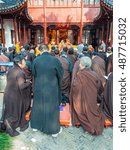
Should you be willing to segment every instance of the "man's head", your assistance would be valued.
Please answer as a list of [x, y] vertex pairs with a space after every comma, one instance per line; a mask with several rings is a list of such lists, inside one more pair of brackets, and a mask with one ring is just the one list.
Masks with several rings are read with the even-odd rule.
[[57, 48], [54, 46], [52, 46], [51, 49], [53, 51]]
[[72, 47], [68, 49], [68, 54], [72, 55], [73, 53], [74, 55], [74, 49]]
[[85, 68], [90, 68], [92, 63], [91, 59], [89, 57], [85, 56], [81, 58], [80, 61], [80, 65], [79, 63], [80, 70], [84, 69]]
[[107, 53], [111, 53], [112, 52], [112, 48], [110, 47], [107, 48]]
[[88, 50], [88, 46], [84, 46], [83, 48], [83, 52], [87, 52]]
[[8, 47], [8, 49], [10, 53], [14, 51], [13, 47]]
[[7, 48], [6, 47], [1, 50], [5, 53], [7, 53]]
[[14, 64], [19, 66], [21, 69], [25, 67], [26, 65], [26, 63], [23, 56], [21, 55], [19, 55], [15, 57], [14, 60]]
[[63, 51], [66, 52], [68, 51], [68, 49], [65, 45], [65, 47], [63, 47]]
[[44, 52], [49, 52], [49, 50], [48, 45], [44, 44], [41, 44], [38, 49], [40, 54], [42, 54]]
[[104, 52], [104, 48], [101, 44], [98, 48], [98, 52]]
[[28, 56], [28, 52], [27, 54], [24, 50], [24, 52], [22, 52], [19, 54], [23, 57], [24, 57], [25, 60], [27, 60]]
[[24, 48], [26, 51], [30, 51], [30, 45], [28, 44], [27, 43], [24, 47]]
[[56, 56], [59, 56], [60, 52], [57, 48], [56, 50], [55, 48], [54, 53]]

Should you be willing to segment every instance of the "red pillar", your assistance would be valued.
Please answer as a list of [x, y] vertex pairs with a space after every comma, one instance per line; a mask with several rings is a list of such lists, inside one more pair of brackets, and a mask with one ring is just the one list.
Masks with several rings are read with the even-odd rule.
[[20, 45], [20, 47], [22, 43], [21, 42], [21, 28], [20, 21], [19, 19], [18, 28], [18, 34], [19, 32], [18, 36], [19, 34], [19, 39]]
[[107, 25], [107, 29], [106, 42], [106, 46], [108, 47], [109, 34], [109, 30], [110, 32], [109, 27], [109, 21], [108, 21]]
[[3, 19], [2, 17], [1, 20], [1, 25], [2, 35], [2, 39], [3, 47], [5, 47], [5, 36], [3, 24], [4, 24]]
[[39, 44], [38, 43], [37, 35], [37, 31], [36, 29], [35, 38], [35, 45]]
[[17, 39], [16, 32], [16, 18], [14, 18], [13, 21], [14, 28], [14, 32], [15, 44], [17, 43]]
[[47, 29], [46, 16], [46, 0], [42, 1], [45, 3], [43, 3], [44, 13], [44, 26], [43, 24], [44, 28], [44, 43], [47, 44]]
[[82, 40], [82, 35], [83, 23], [83, 17], [82, 19], [83, 15], [83, 0], [81, 0], [81, 15], [80, 28], [80, 43]]
[[113, 23], [111, 21], [111, 36], [110, 45], [112, 48], [113, 42]]
[[26, 26], [24, 22], [24, 46], [27, 42], [27, 38], [26, 35], [27, 37], [26, 32]]
[[31, 39], [31, 30], [32, 29], [28, 28], [28, 33], [27, 31], [28, 37], [27, 42], [30, 43]]
[[104, 41], [104, 25], [103, 23], [102, 30], [102, 39], [100, 39]]

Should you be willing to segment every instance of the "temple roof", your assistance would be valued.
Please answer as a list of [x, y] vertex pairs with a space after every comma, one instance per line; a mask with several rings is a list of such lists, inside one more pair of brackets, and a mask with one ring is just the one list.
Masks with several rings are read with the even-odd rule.
[[102, 22], [107, 19], [109, 18], [113, 18], [113, 0], [100, 0], [100, 13], [95, 17], [94, 22], [101, 22], [102, 20]]
[[101, 0], [101, 4], [100, 2], [101, 6], [108, 8], [106, 9], [108, 9], [112, 10], [113, 8], [113, 0]]
[[18, 9], [24, 5], [27, 1], [28, 0], [0, 0], [0, 13], [4, 13], [17, 10]]

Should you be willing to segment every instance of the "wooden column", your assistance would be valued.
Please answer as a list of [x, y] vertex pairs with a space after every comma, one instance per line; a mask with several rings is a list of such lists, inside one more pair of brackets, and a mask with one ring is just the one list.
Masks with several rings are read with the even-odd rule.
[[30, 43], [31, 39], [31, 29], [29, 27], [27, 31], [28, 39], [27, 37], [27, 42]]
[[24, 22], [24, 46], [27, 42], [27, 38], [26, 35], [27, 37], [26, 32], [26, 26]]
[[3, 18], [1, 18], [1, 25], [2, 35], [2, 39], [3, 47], [5, 47], [5, 36], [4, 29], [4, 25]]
[[37, 31], [36, 29], [35, 36], [35, 45], [39, 44], [38, 43], [37, 36]]
[[105, 41], [104, 40], [104, 23], [102, 26], [102, 35], [101, 40]]
[[17, 42], [17, 38], [16, 31], [17, 33], [16, 28], [16, 17], [14, 18], [13, 19], [14, 31], [15, 45]]
[[111, 21], [111, 36], [110, 45], [112, 48], [113, 44], [113, 23]]
[[44, 2], [43, 5], [44, 13], [43, 17], [44, 15], [44, 26], [43, 24], [44, 28], [44, 44], [47, 44], [47, 29], [46, 16], [46, 0], [42, 1]]
[[83, 0], [81, 0], [81, 15], [80, 28], [80, 43], [82, 40], [82, 35], [83, 23]]
[[18, 28], [18, 32], [20, 45], [20, 47], [22, 43], [21, 40], [21, 28], [20, 21], [19, 19]]
[[106, 42], [106, 47], [108, 47], [108, 45], [109, 33], [110, 29], [109, 31], [109, 26], [110, 22], [108, 21], [107, 25], [107, 29]]

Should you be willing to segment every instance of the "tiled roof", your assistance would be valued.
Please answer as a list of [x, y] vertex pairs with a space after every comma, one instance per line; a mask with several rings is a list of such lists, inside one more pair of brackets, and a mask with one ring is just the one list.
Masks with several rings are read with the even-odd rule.
[[[99, 21], [104, 15], [106, 10], [108, 12], [110, 12], [106, 14], [109, 14], [112, 18], [113, 12], [113, 0], [100, 0], [100, 13], [94, 18], [94, 22], [95, 22]], [[104, 8], [105, 8], [105, 9], [104, 10]]]
[[113, 0], [101, 0], [101, 4], [105, 4], [106, 6], [111, 8], [112, 10], [113, 6]]
[[15, 10], [19, 8], [26, 2], [28, 1], [26, 0], [0, 0], [0, 13], [8, 12], [11, 11]]

